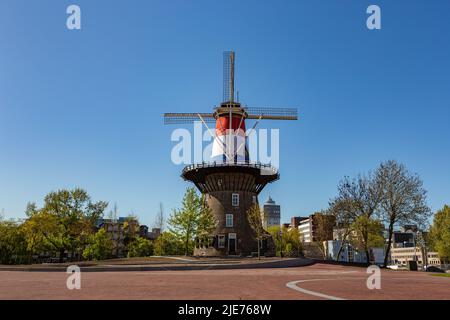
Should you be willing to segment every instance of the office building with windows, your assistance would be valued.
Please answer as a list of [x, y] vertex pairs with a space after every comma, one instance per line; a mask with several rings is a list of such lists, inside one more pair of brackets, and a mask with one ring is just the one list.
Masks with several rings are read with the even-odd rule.
[[266, 229], [275, 226], [279, 227], [280, 225], [280, 205], [278, 205], [274, 202], [270, 196], [269, 196], [268, 200], [264, 203], [262, 210], [262, 217], [263, 227]]

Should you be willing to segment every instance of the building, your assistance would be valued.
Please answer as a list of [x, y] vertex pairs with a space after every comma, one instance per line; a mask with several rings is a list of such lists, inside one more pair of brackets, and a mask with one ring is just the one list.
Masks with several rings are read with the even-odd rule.
[[152, 230], [150, 232], [148, 226], [144, 225], [140, 225], [139, 228], [139, 235], [140, 237], [145, 238], [149, 240], [154, 240], [158, 238], [159, 237], [161, 233], [161, 229], [157, 228], [152, 228]]
[[[253, 255], [259, 249], [255, 230], [248, 220], [248, 212], [258, 201], [258, 195], [268, 184], [277, 181], [280, 177], [278, 169], [270, 163], [255, 162], [250, 157], [250, 150], [247, 144], [246, 127], [247, 119], [259, 121], [263, 119], [280, 120], [297, 120], [297, 109], [283, 109], [267, 108], [262, 111], [255, 109], [256, 113], [235, 100], [234, 83], [234, 66], [235, 56], [234, 52], [224, 52], [224, 93], [222, 102], [210, 113], [168, 113], [164, 115], [166, 124], [193, 123], [200, 119], [205, 126], [209, 130], [206, 122], [215, 123], [215, 138], [212, 144], [211, 155], [207, 162], [195, 163], [184, 168], [181, 175], [184, 180], [192, 182], [203, 195], [218, 223], [211, 235], [209, 241], [197, 241], [194, 251], [195, 256], [244, 256]], [[265, 238], [262, 242], [262, 254], [271, 255], [275, 254], [275, 244], [270, 234], [266, 233]]]
[[291, 222], [289, 226], [289, 228], [298, 228], [299, 225], [301, 220], [301, 217], [291, 217]]
[[268, 200], [264, 203], [262, 210], [262, 217], [263, 227], [266, 229], [270, 227], [276, 226], [279, 227], [281, 218], [280, 217], [280, 205], [278, 205], [274, 202], [270, 196], [269, 196]]
[[283, 223], [282, 226], [282, 228], [288, 229], [292, 226], [288, 223]]
[[119, 217], [119, 219], [99, 219], [96, 224], [97, 229], [105, 229], [107, 233], [110, 237], [114, 244], [112, 255], [116, 257], [123, 257], [125, 253], [125, 243], [127, 242], [127, 238], [131, 236], [137, 236], [141, 234], [145, 228], [141, 229], [137, 220], [132, 218], [124, 217]]
[[426, 244], [428, 233], [419, 229], [416, 225], [405, 225], [400, 228], [400, 231], [394, 231], [392, 237], [392, 241], [390, 253], [390, 265], [407, 266], [410, 261], [416, 261], [419, 268], [423, 268], [425, 266], [440, 265], [441, 263], [439, 256], [437, 252], [428, 252], [426, 248]]
[[[437, 252], [428, 252], [425, 254], [421, 248], [417, 247], [396, 247], [391, 249], [390, 253], [391, 259], [391, 263], [395, 265], [407, 267], [409, 261], [417, 261], [418, 268], [423, 268], [425, 264], [425, 266], [430, 266], [434, 265], [439, 266], [441, 265], [441, 261]], [[424, 262], [424, 257], [427, 259]]]
[[[294, 220], [294, 224], [298, 224], [298, 228], [302, 242], [306, 243], [317, 242], [318, 214], [314, 214], [307, 217], [297, 217], [293, 218]], [[335, 217], [330, 215], [321, 215], [325, 219], [329, 219], [330, 223], [326, 223], [328, 230], [322, 230], [325, 234], [325, 240], [333, 240], [333, 229]]]
[[401, 248], [414, 247], [414, 234], [410, 232], [408, 232], [394, 231], [392, 237], [392, 242], [391, 247], [394, 248]]
[[152, 228], [152, 231], [147, 233], [147, 239], [151, 240], [155, 240], [156, 239], [160, 236], [161, 232], [161, 229], [159, 228]]
[[[350, 244], [345, 242], [343, 245], [341, 240], [330, 240], [326, 242], [327, 258], [332, 260], [344, 262], [355, 263], [367, 263], [366, 253], [359, 251]], [[383, 264], [385, 252], [384, 248], [371, 248], [370, 251], [371, 261], [369, 262], [379, 265]], [[341, 247], [342, 247], [339, 257], [337, 256]]]
[[312, 237], [313, 229], [313, 223], [311, 215], [310, 217], [295, 217], [298, 218], [294, 221], [298, 222], [298, 228], [299, 232], [302, 242], [308, 243], [313, 242], [313, 235]]
[[148, 236], [148, 232], [149, 234], [148, 229], [149, 229], [148, 226], [144, 225], [140, 225], [139, 228], [139, 236], [143, 238], [147, 238]]

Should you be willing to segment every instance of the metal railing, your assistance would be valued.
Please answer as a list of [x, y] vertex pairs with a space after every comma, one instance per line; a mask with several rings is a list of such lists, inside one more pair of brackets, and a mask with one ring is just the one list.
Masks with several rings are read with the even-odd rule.
[[228, 167], [232, 166], [241, 167], [246, 167], [258, 169], [263, 170], [271, 171], [275, 174], [279, 173], [278, 172], [278, 169], [269, 164], [265, 164], [254, 162], [256, 163], [248, 162], [223, 162], [225, 163], [218, 162], [220, 163], [214, 162], [201, 162], [203, 163], [199, 163], [186, 166], [183, 170], [183, 173], [193, 170], [198, 169], [218, 167]]

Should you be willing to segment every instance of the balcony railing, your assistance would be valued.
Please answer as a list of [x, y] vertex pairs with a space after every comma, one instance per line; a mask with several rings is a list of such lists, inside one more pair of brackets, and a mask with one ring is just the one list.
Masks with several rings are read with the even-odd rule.
[[269, 164], [254, 163], [248, 162], [226, 162], [222, 163], [212, 162], [201, 162], [203, 163], [199, 163], [186, 166], [183, 170], [183, 173], [193, 170], [198, 169], [218, 167], [231, 167], [229, 166], [244, 167], [253, 168], [262, 170], [271, 171], [272, 171], [274, 175], [278, 173], [278, 169]]

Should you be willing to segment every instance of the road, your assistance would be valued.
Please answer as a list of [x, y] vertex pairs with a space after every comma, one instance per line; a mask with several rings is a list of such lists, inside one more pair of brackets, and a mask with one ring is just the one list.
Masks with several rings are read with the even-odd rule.
[[204, 299], [249, 299], [262, 300], [297, 299], [301, 300], [314, 299], [440, 299], [450, 299], [450, 278], [432, 276], [428, 273], [386, 270], [381, 270], [381, 289], [368, 290], [366, 283], [369, 276], [365, 268], [349, 267], [321, 264], [316, 264], [311, 266], [290, 268], [218, 270], [172, 271], [82, 272], [81, 277], [81, 290], [68, 290], [66, 286], [67, 274], [60, 272], [24, 272], [0, 271], [0, 299], [91, 299], [95, 300], [108, 299], [165, 299], [169, 300]]

